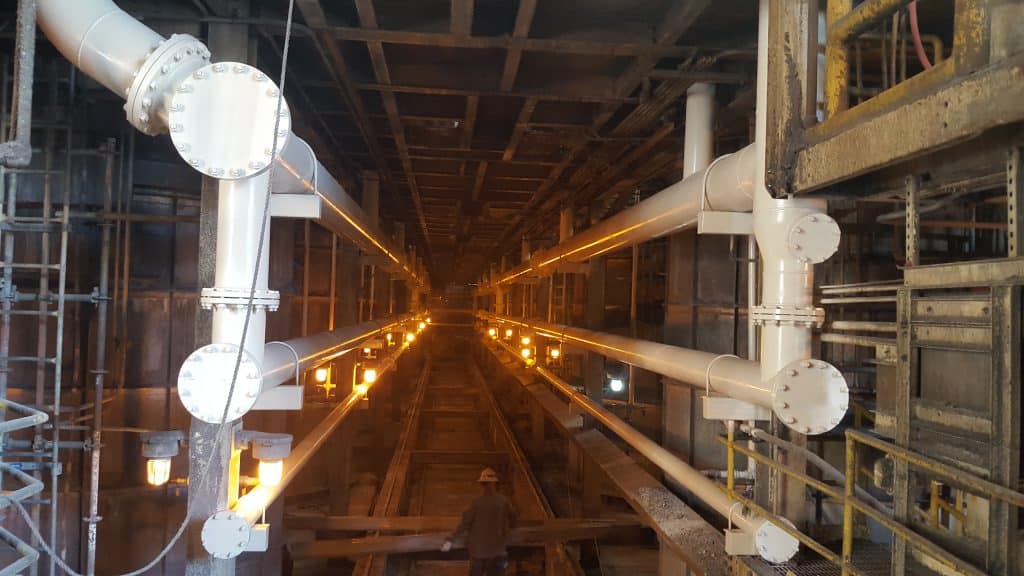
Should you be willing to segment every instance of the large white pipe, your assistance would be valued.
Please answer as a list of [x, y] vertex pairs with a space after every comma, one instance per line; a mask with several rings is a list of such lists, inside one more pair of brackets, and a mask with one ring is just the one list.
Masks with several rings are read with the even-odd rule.
[[[166, 132], [172, 97], [177, 87], [209, 60], [210, 52], [200, 41], [187, 35], [175, 35], [167, 39], [119, 8], [110, 0], [39, 0], [37, 22], [47, 37], [62, 54], [77, 67], [119, 96], [128, 100], [126, 107], [129, 122], [145, 133], [154, 135]], [[278, 158], [279, 169], [275, 171], [274, 191], [278, 193], [317, 193], [322, 203], [320, 223], [329, 229], [347, 237], [370, 255], [378, 255], [391, 269], [414, 284], [428, 285], [426, 276], [373, 225], [358, 205], [317, 160], [307, 144], [292, 133], [284, 138], [285, 144]]]
[[379, 255], [385, 268], [407, 280], [411, 286], [426, 286], [427, 278], [418, 272], [413, 260], [408, 260], [403, 246], [394, 246], [374, 224], [359, 205], [317, 160], [310, 146], [293, 133], [278, 157], [279, 170], [274, 171], [274, 192], [289, 194], [315, 193], [321, 200], [321, 215], [319, 222], [325, 227], [348, 238], [366, 253]]
[[[419, 315], [407, 314], [398, 317], [369, 322], [278, 343], [267, 343], [264, 354], [262, 368], [264, 390], [277, 386], [294, 378], [297, 373], [302, 373], [345, 354], [358, 347], [362, 342], [375, 337], [382, 337], [387, 332], [400, 329], [408, 324], [410, 329], [416, 329], [411, 324], [418, 319]], [[395, 345], [401, 345], [400, 336], [395, 341]]]
[[594, 352], [624, 363], [656, 373], [693, 386], [710, 388], [715, 393], [773, 410], [787, 425], [795, 412], [797, 419], [793, 427], [801, 433], [808, 422], [824, 422], [828, 425], [814, 425], [813, 433], [823, 433], [834, 427], [842, 419], [846, 409], [836, 398], [846, 398], [841, 390], [846, 385], [835, 379], [839, 372], [830, 366], [822, 368], [825, 363], [815, 361], [811, 370], [798, 366], [798, 377], [762, 379], [762, 369], [757, 362], [729, 355], [712, 353], [622, 336], [540, 321], [521, 319], [480, 312], [478, 316], [488, 321], [513, 325], [572, 346]]
[[714, 152], [714, 101], [715, 89], [713, 84], [703, 83], [695, 83], [688, 89], [685, 110], [683, 160], [684, 164], [683, 173], [684, 178], [706, 169], [712, 161]]
[[[756, 86], [755, 144], [757, 158], [754, 203], [754, 232], [763, 260], [762, 292], [760, 305], [751, 308], [752, 318], [761, 325], [762, 344], [760, 357], [762, 380], [778, 379], [781, 374], [801, 371], [800, 362], [807, 363], [812, 354], [812, 326], [822, 323], [824, 313], [813, 305], [813, 264], [828, 260], [838, 247], [841, 232], [835, 221], [827, 215], [827, 202], [819, 199], [772, 198], [766, 186], [766, 169], [768, 62], [767, 48], [769, 19], [769, 0], [761, 0], [759, 4], [758, 51]], [[787, 424], [801, 431], [817, 429], [821, 421], [810, 421], [795, 412], [782, 418]], [[830, 398], [844, 414], [848, 403], [847, 386], [840, 375], [830, 379], [841, 393]]]
[[[278, 293], [269, 291], [269, 217], [263, 222], [263, 211], [269, 177], [265, 174], [242, 180], [220, 181], [218, 192], [218, 217], [216, 237], [215, 287], [203, 290], [203, 304], [213, 307], [212, 341], [216, 343], [235, 343], [240, 342], [247, 313], [248, 294], [253, 285], [253, 272], [256, 271], [255, 290], [244, 347], [257, 365], [263, 361], [267, 308], [277, 308]], [[262, 245], [260, 244], [261, 226], [265, 226]]]
[[136, 73], [153, 50], [165, 40], [162, 36], [119, 8], [110, 0], [38, 0], [37, 22], [40, 28], [61, 54], [89, 76], [118, 95], [125, 97], [133, 82]]
[[544, 368], [537, 367], [536, 372], [577, 405], [654, 464], [668, 476], [683, 486], [697, 498], [723, 517], [732, 525], [752, 537], [756, 548], [762, 557], [771, 562], [785, 562], [795, 555], [799, 547], [799, 541], [768, 520], [744, 509], [740, 503], [730, 498], [718, 483], [704, 476], [701, 472], [687, 464], [657, 443], [625, 422], [594, 400], [581, 393], [568, 383]]
[[702, 196], [707, 195], [704, 206], [709, 209], [738, 212], [750, 212], [753, 205], [754, 177], [757, 160], [753, 145], [749, 145], [736, 153], [721, 157], [709, 167], [693, 174], [630, 208], [618, 213], [571, 237], [552, 248], [535, 253], [531, 260], [503, 274], [492, 285], [509, 283], [528, 276], [537, 276], [563, 262], [582, 262], [604, 253], [662, 236], [696, 224]]

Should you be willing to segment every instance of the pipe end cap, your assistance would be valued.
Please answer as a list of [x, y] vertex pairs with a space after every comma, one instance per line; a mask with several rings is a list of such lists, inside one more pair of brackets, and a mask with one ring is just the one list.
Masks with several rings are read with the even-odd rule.
[[772, 392], [772, 407], [777, 417], [791, 429], [802, 434], [813, 435], [826, 433], [840, 423], [845, 415], [849, 404], [849, 391], [847, 383], [841, 372], [830, 363], [820, 360], [811, 359], [793, 361], [780, 370], [769, 382]]
[[823, 213], [813, 213], [805, 215], [798, 219], [791, 225], [787, 234], [787, 243], [790, 255], [804, 262], [817, 264], [828, 260], [838, 249], [841, 237], [840, 227], [834, 219]]
[[760, 556], [766, 561], [772, 563], [783, 563], [795, 556], [799, 549], [799, 541], [791, 535], [770, 521], [765, 521], [758, 529], [755, 535], [755, 545]]
[[204, 522], [201, 532], [201, 540], [205, 549], [216, 559], [229, 559], [237, 557], [246, 549], [250, 539], [252, 528], [246, 520], [234, 512], [226, 510], [215, 513]]
[[180, 84], [173, 97], [168, 118], [171, 138], [183, 159], [199, 172], [223, 180], [238, 180], [261, 174], [270, 168], [275, 143], [278, 154], [284, 148], [291, 133], [291, 116], [286, 102], [282, 98], [279, 112], [280, 89], [258, 69], [242, 63], [218, 62], [201, 67]]
[[235, 378], [235, 366], [240, 350], [237, 345], [229, 343], [217, 343], [204, 346], [187, 357], [178, 374], [177, 387], [180, 400], [188, 412], [194, 417], [211, 424], [219, 424], [224, 416], [224, 409], [228, 401], [233, 377], [235, 381], [227, 411], [227, 422], [237, 420], [250, 410], [256, 402], [261, 392], [263, 379], [261, 367], [250, 353], [241, 349], [241, 361]]

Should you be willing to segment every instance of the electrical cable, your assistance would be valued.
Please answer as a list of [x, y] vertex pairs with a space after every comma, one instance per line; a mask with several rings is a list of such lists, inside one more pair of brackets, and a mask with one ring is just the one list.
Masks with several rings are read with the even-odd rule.
[[[925, 70], [931, 69], [932, 65], [924, 48], [918, 22], [917, 1], [915, 0], [908, 4], [909, 19], [915, 51], [919, 61]], [[935, 58], [939, 59], [938, 53]]]
[[[278, 148], [280, 123], [284, 102], [283, 94], [285, 85], [292, 32], [295, 0], [289, 0], [286, 31], [282, 54], [282, 62], [278, 88], [277, 109], [273, 138], [272, 155], [269, 168], [269, 174], [261, 222], [258, 247], [239, 346], [227, 397], [218, 430], [210, 451], [210, 455], [203, 467], [198, 485], [200, 489], [206, 486], [210, 470], [219, 450], [224, 433], [230, 424], [227, 418], [235, 390], [238, 373], [245, 351], [244, 345], [251, 319], [262, 256], [262, 247], [266, 241], [267, 223], [269, 214], [274, 172], [279, 154]], [[9, 502], [16, 508], [43, 549], [65, 573], [71, 576], [84, 576], [70, 567], [42, 537], [37, 526], [33, 523], [31, 517], [20, 502], [0, 496], [0, 502], [5, 501]], [[162, 561], [179, 541], [184, 534], [192, 518], [193, 510], [187, 505], [184, 518], [173, 536], [156, 557], [139, 569], [122, 574], [121, 576], [139, 576], [149, 571]]]

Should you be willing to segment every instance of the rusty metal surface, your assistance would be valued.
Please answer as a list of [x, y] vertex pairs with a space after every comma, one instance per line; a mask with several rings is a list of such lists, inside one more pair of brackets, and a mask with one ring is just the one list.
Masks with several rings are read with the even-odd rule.
[[[792, 186], [795, 193], [807, 192], [951, 145], [1003, 124], [1024, 120], [1024, 100], [1018, 96], [1024, 79], [1024, 55], [1018, 55], [931, 93], [856, 124], [845, 131], [831, 135], [798, 152]], [[819, 126], [816, 133], [823, 133], [828, 123]]]

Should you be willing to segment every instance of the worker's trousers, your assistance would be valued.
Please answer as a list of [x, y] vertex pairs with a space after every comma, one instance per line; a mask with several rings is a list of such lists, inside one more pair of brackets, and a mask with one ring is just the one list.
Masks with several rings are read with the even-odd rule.
[[508, 564], [506, 555], [492, 558], [471, 558], [470, 567], [470, 576], [502, 576]]

